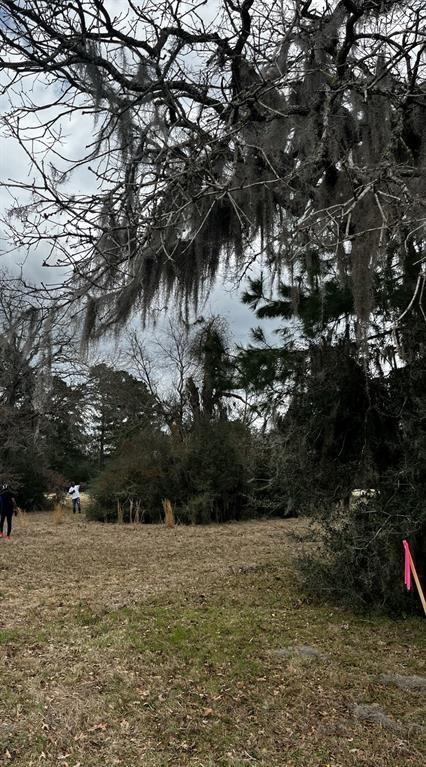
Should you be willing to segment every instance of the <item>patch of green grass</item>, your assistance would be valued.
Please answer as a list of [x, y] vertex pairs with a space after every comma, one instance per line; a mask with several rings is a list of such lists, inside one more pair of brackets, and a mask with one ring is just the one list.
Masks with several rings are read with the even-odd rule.
[[15, 643], [21, 640], [22, 636], [22, 632], [16, 629], [0, 629], [0, 645], [8, 645], [12, 643]]
[[268, 614], [258, 609], [249, 609], [242, 612], [234, 608], [211, 607], [207, 608], [167, 608], [159, 607], [118, 611], [105, 616], [97, 627], [97, 642], [101, 648], [120, 648], [122, 653], [135, 652], [141, 655], [146, 654], [197, 669], [209, 665], [215, 669], [225, 665], [233, 676], [243, 678], [257, 673], [259, 669], [258, 658], [260, 652], [268, 648], [271, 637], [268, 628]]
[[46, 632], [37, 629], [30, 633], [21, 629], [13, 629], [5, 628], [0, 630], [0, 646], [17, 645], [20, 647], [25, 646], [33, 646], [43, 644], [48, 640], [48, 636]]
[[75, 624], [84, 627], [98, 626], [102, 620], [101, 616], [85, 605], [82, 605], [79, 609], [74, 616], [74, 620]]

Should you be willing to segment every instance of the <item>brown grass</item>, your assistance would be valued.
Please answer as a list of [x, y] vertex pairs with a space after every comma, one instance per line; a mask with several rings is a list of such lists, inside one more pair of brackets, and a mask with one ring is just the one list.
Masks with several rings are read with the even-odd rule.
[[54, 525], [60, 525], [64, 523], [65, 521], [65, 509], [63, 505], [59, 503], [57, 503], [54, 507], [52, 514], [53, 521]]
[[17, 513], [17, 514], [15, 518], [15, 527], [24, 529], [29, 526], [28, 525], [29, 523], [28, 518], [28, 514], [20, 508], [18, 506]]
[[[51, 514], [29, 515], [28, 527], [17, 526], [13, 546], [0, 542], [0, 609], [0, 763], [17, 767], [116, 767], [244, 767], [419, 767], [423, 764], [424, 734], [420, 728], [424, 717], [423, 694], [383, 683], [382, 674], [425, 675], [424, 621], [358, 617], [330, 605], [318, 606], [305, 600], [296, 583], [292, 561], [295, 543], [290, 534], [304, 528], [297, 520], [256, 522], [201, 528], [181, 527], [87, 524], [80, 515], [67, 514], [63, 525], [55, 526]], [[369, 719], [357, 718], [354, 713], [359, 705], [378, 707], [397, 725], [393, 730]], [[278, 650], [301, 645], [315, 646], [323, 657], [307, 657]]]

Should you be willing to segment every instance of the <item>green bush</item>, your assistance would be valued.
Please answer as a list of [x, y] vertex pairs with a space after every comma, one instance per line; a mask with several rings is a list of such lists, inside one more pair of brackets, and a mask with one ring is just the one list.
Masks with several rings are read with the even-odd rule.
[[90, 492], [93, 501], [86, 513], [88, 518], [103, 521], [113, 521], [117, 519], [117, 503], [122, 504], [124, 521], [129, 521], [130, 502], [139, 503], [143, 522], [157, 522], [161, 520], [162, 512], [162, 499], [170, 496], [173, 485], [173, 462], [170, 439], [160, 431], [148, 430], [140, 433], [136, 438], [124, 443], [118, 455], [109, 461], [106, 467], [91, 485]]
[[[333, 351], [317, 374], [293, 402], [282, 422], [283, 444], [287, 445], [284, 464], [289, 496], [294, 498], [299, 511], [314, 518], [320, 546], [320, 553], [303, 561], [302, 568], [306, 586], [311, 594], [345, 602], [350, 607], [386, 610], [395, 613], [418, 608], [418, 602], [405, 596], [402, 581], [402, 539], [407, 538], [411, 543], [423, 582], [426, 576], [426, 509], [424, 503], [426, 492], [426, 404], [423, 361], [397, 368], [386, 376], [374, 376], [349, 359], [344, 363]], [[348, 503], [355, 488], [374, 488], [375, 494], [365, 503]]]
[[[188, 513], [192, 521], [197, 523], [214, 522], [223, 522], [239, 519], [246, 515], [248, 508], [248, 490], [250, 447], [250, 435], [246, 427], [241, 422], [229, 422], [224, 420], [215, 422], [202, 421], [198, 423], [188, 437], [183, 456], [182, 473], [187, 482], [185, 503], [189, 509]], [[199, 506], [205, 498], [206, 508], [202, 511]]]
[[426, 531], [426, 512], [421, 497], [410, 494], [406, 486], [391, 498], [379, 493], [365, 501], [352, 502], [349, 507], [330, 514], [328, 520], [321, 523], [319, 545], [316, 553], [300, 558], [299, 565], [304, 584], [310, 594], [318, 598], [331, 598], [358, 610], [376, 610], [398, 614], [420, 611], [421, 606], [415, 591], [407, 595], [403, 581], [403, 552], [402, 541], [408, 538], [421, 578], [425, 575]]
[[177, 520], [183, 523], [202, 524], [239, 519], [248, 514], [248, 469], [250, 454], [250, 436], [248, 431], [241, 423], [224, 421], [211, 422], [200, 420], [181, 442], [158, 430], [147, 430], [122, 446], [118, 455], [110, 461], [91, 486], [90, 491], [93, 501], [87, 512], [88, 518], [104, 521], [117, 520], [117, 501], [121, 504], [123, 511], [123, 521], [129, 521], [131, 503], [140, 505], [140, 522], [159, 522], [162, 518], [162, 499], [169, 498], [175, 508]]
[[193, 496], [189, 499], [185, 505], [176, 510], [176, 517], [177, 521], [186, 524], [207, 524], [211, 522], [214, 517], [214, 512], [215, 498], [207, 492], [202, 494]]

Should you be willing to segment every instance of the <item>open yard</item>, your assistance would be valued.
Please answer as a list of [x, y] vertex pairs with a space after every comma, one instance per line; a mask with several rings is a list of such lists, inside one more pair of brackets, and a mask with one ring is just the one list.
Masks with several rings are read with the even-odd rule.
[[419, 618], [402, 621], [355, 616], [332, 606], [316, 606], [302, 599], [291, 562], [296, 544], [291, 534], [301, 527], [297, 521], [263, 521], [202, 528], [147, 526], [101, 526], [68, 514], [63, 524], [54, 526], [52, 515], [40, 514], [18, 520], [12, 543], [0, 542], [0, 698], [0, 763], [23, 767], [38, 765], [62, 767], [167, 767], [241, 767], [246, 764], [267, 767], [339, 767], [357, 765], [404, 767], [423, 764], [425, 688], [420, 679], [410, 681], [412, 689], [400, 689], [400, 676], [384, 679], [382, 675], [425, 676], [425, 621]]

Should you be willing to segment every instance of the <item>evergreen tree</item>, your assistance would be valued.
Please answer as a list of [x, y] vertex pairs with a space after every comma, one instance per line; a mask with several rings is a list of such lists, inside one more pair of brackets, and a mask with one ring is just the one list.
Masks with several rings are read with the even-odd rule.
[[52, 378], [47, 407], [44, 415], [43, 434], [45, 442], [45, 451], [47, 463], [50, 469], [64, 477], [65, 482], [73, 481], [83, 483], [89, 480], [94, 470], [93, 462], [90, 456], [89, 444], [89, 422], [87, 408], [87, 397], [86, 386], [84, 382], [74, 385], [68, 384], [57, 375]]
[[92, 436], [98, 461], [100, 467], [104, 467], [106, 459], [116, 451], [122, 442], [155, 421], [155, 410], [154, 403], [144, 384], [126, 371], [113, 369], [103, 362], [91, 368], [89, 373], [88, 388], [88, 416], [93, 428]]
[[205, 321], [193, 338], [191, 344], [191, 349], [194, 360], [198, 367], [197, 384], [191, 376], [187, 382], [187, 390], [194, 422], [198, 422], [200, 418], [210, 421], [217, 419], [226, 419], [228, 411], [227, 400], [232, 395], [232, 391], [235, 387], [235, 369], [229, 353], [226, 336], [226, 325], [220, 317], [213, 317], [212, 319]]
[[[321, 524], [327, 555], [308, 569], [310, 587], [324, 594], [333, 593], [359, 606], [373, 603], [399, 610], [405, 606], [399, 578], [402, 539], [408, 537], [417, 553], [422, 573], [426, 538], [426, 517], [422, 499], [425, 491], [423, 464], [426, 446], [424, 334], [421, 304], [404, 313], [413, 278], [391, 279], [388, 270], [376, 270], [374, 298], [377, 307], [371, 333], [361, 344], [357, 343], [358, 318], [350, 293], [330, 279], [324, 281], [325, 289], [321, 297], [309, 269], [300, 272], [299, 289], [295, 301], [289, 285], [281, 281], [276, 298], [267, 293], [262, 280], [253, 281], [244, 298], [260, 318], [267, 316], [284, 320], [274, 347], [268, 344], [260, 331], [254, 333], [255, 343], [241, 354], [240, 367], [245, 383], [259, 393], [274, 422], [275, 444], [284, 481], [278, 490], [286, 494], [288, 507], [301, 513], [312, 513]], [[374, 495], [365, 503], [349, 502], [355, 488], [374, 489]], [[397, 342], [391, 337], [396, 326]]]

